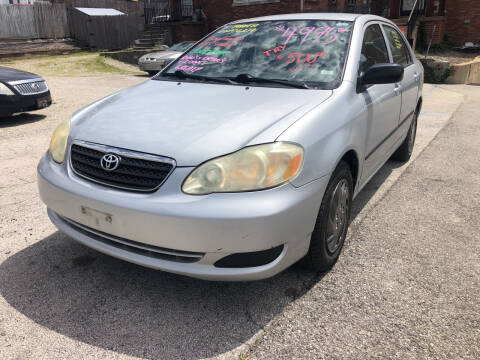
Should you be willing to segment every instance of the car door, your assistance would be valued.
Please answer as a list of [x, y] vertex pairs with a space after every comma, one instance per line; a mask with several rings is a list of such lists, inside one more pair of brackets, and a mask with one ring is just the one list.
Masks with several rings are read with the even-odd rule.
[[[402, 81], [397, 85], [400, 86], [402, 95], [401, 108], [399, 120], [399, 127], [406, 122], [409, 123], [411, 119], [417, 103], [418, 94], [421, 74], [418, 71], [417, 67], [414, 63], [409, 48], [402, 35], [394, 28], [385, 24], [382, 25], [392, 57], [393, 63], [398, 63], [404, 67], [404, 76]], [[397, 135], [402, 136], [402, 132]], [[404, 128], [408, 129], [408, 125]]]
[[[369, 86], [358, 95], [364, 98], [366, 106], [366, 115], [367, 137], [365, 143], [365, 159], [362, 174], [362, 180], [367, 181], [385, 161], [395, 140], [393, 135], [398, 125], [401, 103], [401, 94], [398, 84], [377, 84]], [[373, 65], [379, 63], [389, 63], [390, 59], [384, 36], [379, 23], [369, 23], [365, 29], [362, 46], [359, 68], [359, 75], [365, 72]]]

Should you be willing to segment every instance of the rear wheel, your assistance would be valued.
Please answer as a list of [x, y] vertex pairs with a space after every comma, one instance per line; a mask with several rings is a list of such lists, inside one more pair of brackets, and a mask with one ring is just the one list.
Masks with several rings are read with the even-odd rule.
[[330, 270], [337, 260], [342, 250], [348, 227], [350, 215], [353, 190], [353, 181], [350, 167], [346, 162], [342, 161], [337, 167], [331, 177], [323, 198], [311, 238], [310, 247], [308, 253], [302, 260], [302, 264], [311, 269], [319, 271], [326, 271]]
[[417, 121], [418, 114], [415, 112], [407, 135], [404, 141], [391, 157], [394, 160], [398, 161], [405, 162], [409, 160], [412, 154], [416, 137]]

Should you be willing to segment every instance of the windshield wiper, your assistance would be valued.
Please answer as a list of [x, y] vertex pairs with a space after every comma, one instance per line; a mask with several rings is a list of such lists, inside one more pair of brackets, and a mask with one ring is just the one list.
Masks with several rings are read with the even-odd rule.
[[190, 80], [208, 81], [220, 83], [235, 84], [239, 84], [233, 80], [229, 78], [221, 77], [212, 77], [195, 74], [189, 73], [187, 73], [181, 70], [177, 70], [173, 73], [162, 73], [161, 75], [162, 77], [167, 76], [171, 76], [177, 78], [181, 80], [192, 79]]
[[285, 80], [275, 79], [264, 78], [256, 77], [247, 73], [243, 73], [229, 79], [234, 81], [238, 83], [262, 83], [266, 84], [268, 83], [273, 84], [277, 84], [290, 87], [302, 89], [311, 89], [307, 84], [298, 82], [293, 82]]

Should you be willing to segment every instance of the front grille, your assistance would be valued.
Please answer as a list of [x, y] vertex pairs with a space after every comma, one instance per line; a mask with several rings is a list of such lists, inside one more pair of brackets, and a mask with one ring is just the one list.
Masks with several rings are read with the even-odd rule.
[[78, 223], [72, 220], [56, 214], [57, 216], [75, 230], [87, 236], [92, 239], [113, 247], [137, 254], [158, 259], [186, 263], [193, 263], [199, 261], [205, 254], [203, 253], [169, 249], [134, 241], [112, 235], [99, 231]]
[[[71, 147], [70, 158], [71, 165], [76, 174], [95, 182], [105, 185], [132, 191], [151, 192], [160, 187], [174, 168], [174, 161], [170, 159], [141, 153], [94, 144], [78, 144], [74, 143]], [[101, 164], [101, 159], [106, 154], [116, 154], [120, 159], [118, 167], [112, 171], [104, 170]]]
[[47, 85], [45, 81], [37, 81], [33, 82], [30, 82], [22, 83], [14, 85], [14, 88], [22, 95], [33, 95], [41, 93], [46, 92], [48, 89]]

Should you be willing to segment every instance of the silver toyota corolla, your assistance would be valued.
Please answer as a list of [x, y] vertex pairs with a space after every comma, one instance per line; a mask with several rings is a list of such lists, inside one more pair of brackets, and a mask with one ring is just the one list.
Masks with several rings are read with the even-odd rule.
[[60, 124], [53, 134], [49, 149], [38, 165], [38, 181], [41, 198], [47, 206], [49, 217], [58, 228], [81, 243], [109, 255], [148, 267], [204, 279], [225, 280], [253, 280], [273, 276], [299, 260], [313, 269], [325, 271], [332, 267], [340, 254], [347, 231], [352, 200], [389, 157], [404, 162], [410, 158], [415, 139], [417, 118], [422, 102], [423, 69], [400, 30], [385, 18], [367, 15], [306, 13], [258, 18], [231, 23], [208, 35], [152, 79], [102, 99], [84, 108]]

